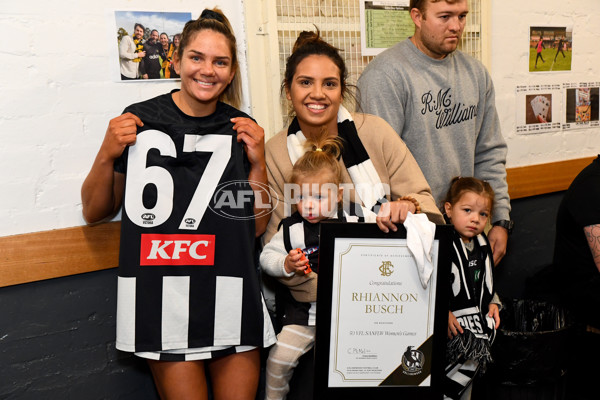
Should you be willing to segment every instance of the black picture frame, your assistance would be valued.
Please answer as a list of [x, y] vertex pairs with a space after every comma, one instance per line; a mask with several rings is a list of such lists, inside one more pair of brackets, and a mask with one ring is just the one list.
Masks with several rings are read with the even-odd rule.
[[[346, 223], [326, 221], [321, 223], [320, 236], [319, 270], [317, 302], [314, 380], [314, 400], [325, 399], [363, 399], [371, 397], [381, 400], [397, 399], [399, 395], [428, 400], [443, 399], [443, 381], [446, 362], [445, 353], [447, 336], [449, 288], [448, 281], [450, 272], [452, 244], [451, 225], [436, 225], [435, 240], [439, 242], [436, 282], [433, 333], [430, 344], [432, 357], [430, 367], [430, 386], [399, 385], [391, 386], [329, 387], [328, 380], [331, 344], [332, 302], [335, 247], [335, 238], [347, 238], [406, 239], [406, 229], [400, 224], [397, 232], [384, 233], [375, 224], [359, 223]], [[392, 375], [400, 373], [400, 367], [384, 380], [389, 382]]]

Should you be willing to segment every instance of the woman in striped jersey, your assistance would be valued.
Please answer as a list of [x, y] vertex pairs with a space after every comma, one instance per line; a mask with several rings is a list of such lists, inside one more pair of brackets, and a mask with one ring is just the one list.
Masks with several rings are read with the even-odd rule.
[[[219, 9], [203, 11], [199, 19], [186, 23], [174, 61], [176, 72], [181, 75], [181, 89], [127, 107], [122, 115], [112, 120], [93, 166], [82, 187], [83, 215], [89, 223], [99, 222], [115, 214], [123, 204], [122, 212], [117, 307], [117, 348], [147, 359], [161, 399], [208, 399], [207, 375], [210, 379], [214, 400], [254, 400], [258, 387], [260, 364], [259, 348], [270, 346], [275, 340], [272, 325], [262, 297], [255, 265], [254, 247], [256, 238], [263, 233], [270, 215], [264, 209], [268, 194], [264, 189], [267, 181], [264, 154], [264, 132], [249, 116], [238, 110], [240, 96], [236, 42], [230, 23]], [[220, 198], [247, 199], [236, 204], [214, 200]]]

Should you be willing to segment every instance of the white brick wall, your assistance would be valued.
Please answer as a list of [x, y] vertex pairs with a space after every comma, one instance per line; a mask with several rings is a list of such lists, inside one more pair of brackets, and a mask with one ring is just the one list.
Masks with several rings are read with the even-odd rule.
[[0, 34], [5, 39], [0, 47], [1, 72], [0, 81], [0, 236], [63, 228], [85, 224], [81, 215], [80, 187], [92, 163], [103, 137], [109, 120], [119, 115], [127, 105], [167, 92], [179, 85], [172, 82], [144, 83], [131, 84], [112, 82], [110, 73], [112, 42], [117, 34], [109, 31], [107, 15], [116, 10], [189, 11], [196, 18], [203, 8], [219, 5], [230, 19], [237, 34], [242, 62], [245, 50], [241, 0], [214, 0], [210, 1], [176, 0], [168, 2], [154, 0], [106, 1], [99, 2], [68, 0], [45, 1], [41, 0], [14, 1], [0, 0]]
[[[2, 70], [0, 76], [0, 236], [70, 227], [84, 224], [81, 214], [80, 187], [92, 163], [110, 118], [117, 116], [127, 105], [168, 91], [176, 86], [172, 83], [123, 84], [110, 81], [109, 37], [107, 31], [107, 12], [116, 9], [181, 11], [191, 11], [195, 16], [204, 8], [219, 4], [233, 22], [244, 62], [243, 2], [236, 0], [218, 0], [210, 1], [176, 0], [167, 3], [155, 0], [106, 1], [98, 2], [68, 0], [46, 1], [40, 0], [16, 1], [0, 0], [0, 37], [4, 39], [0, 51]], [[496, 88], [497, 106], [509, 146], [508, 163], [510, 167], [548, 162], [594, 155], [600, 152], [600, 129], [593, 129], [524, 136], [515, 134], [515, 86], [524, 83], [551, 83], [600, 81], [600, 54], [597, 50], [600, 42], [600, 28], [596, 20], [600, 12], [600, 0], [498, 0], [492, 2], [492, 74]], [[574, 41], [573, 71], [553, 74], [533, 74], [528, 72], [528, 38], [530, 25], [572, 25]], [[244, 84], [246, 100], [249, 91]]]
[[[492, 4], [492, 76], [496, 90], [496, 102], [504, 135], [508, 143], [509, 149], [507, 162], [509, 167], [515, 167], [592, 156], [600, 154], [600, 128], [582, 129], [530, 135], [517, 135], [515, 131], [515, 86], [526, 84], [556, 84], [600, 81], [600, 27], [597, 20], [600, 13], [600, 0], [490, 0]], [[548, 73], [528, 73], [529, 51], [529, 30], [530, 26], [573, 26], [573, 54], [571, 71]]]

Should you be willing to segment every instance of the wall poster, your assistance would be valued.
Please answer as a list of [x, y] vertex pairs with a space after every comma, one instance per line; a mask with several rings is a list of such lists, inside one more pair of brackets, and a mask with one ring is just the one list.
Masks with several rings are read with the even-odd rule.
[[375, 56], [397, 43], [404, 40], [413, 35], [414, 31], [414, 24], [411, 18], [410, 13], [409, 0], [386, 0], [374, 1], [360, 0], [361, 50], [363, 56]]
[[562, 91], [560, 84], [551, 84], [549, 85], [527, 85], [517, 86], [516, 91], [516, 132], [520, 134], [539, 133], [561, 130]]
[[562, 129], [568, 130], [573, 129], [590, 128], [600, 126], [599, 119], [599, 92], [600, 82], [586, 82], [582, 83], [567, 83], [563, 84], [565, 92], [565, 122]]

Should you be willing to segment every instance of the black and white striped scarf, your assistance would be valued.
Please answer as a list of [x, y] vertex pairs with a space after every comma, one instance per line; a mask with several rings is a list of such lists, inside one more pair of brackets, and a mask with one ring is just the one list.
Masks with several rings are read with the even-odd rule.
[[[353, 120], [350, 113], [342, 106], [340, 106], [337, 118], [338, 124], [338, 136], [343, 140], [342, 157], [345, 166], [352, 180], [356, 194], [358, 197], [357, 201], [362, 201], [365, 207], [376, 211], [378, 210], [373, 208], [387, 201], [385, 197], [386, 192], [377, 172], [370, 158], [359, 137]], [[306, 139], [300, 128], [297, 118], [294, 118], [288, 129], [287, 140], [288, 153], [293, 165], [304, 154], [306, 150], [304, 146]]]
[[473, 241], [483, 260], [480, 296], [476, 298], [469, 288], [473, 287], [470, 274], [468, 273], [469, 259], [466, 247], [458, 233], [454, 232], [453, 239], [453, 246], [451, 292], [450, 309], [459, 320], [470, 321], [461, 325], [464, 329], [464, 333], [456, 336], [447, 343], [447, 356], [446, 377], [444, 387], [444, 394], [449, 398], [458, 399], [480, 371], [485, 371], [486, 364], [491, 362], [490, 347], [495, 337], [494, 321], [487, 314], [487, 307], [492, 300], [494, 292], [493, 281], [493, 258], [490, 245], [484, 234], [476, 236]]

